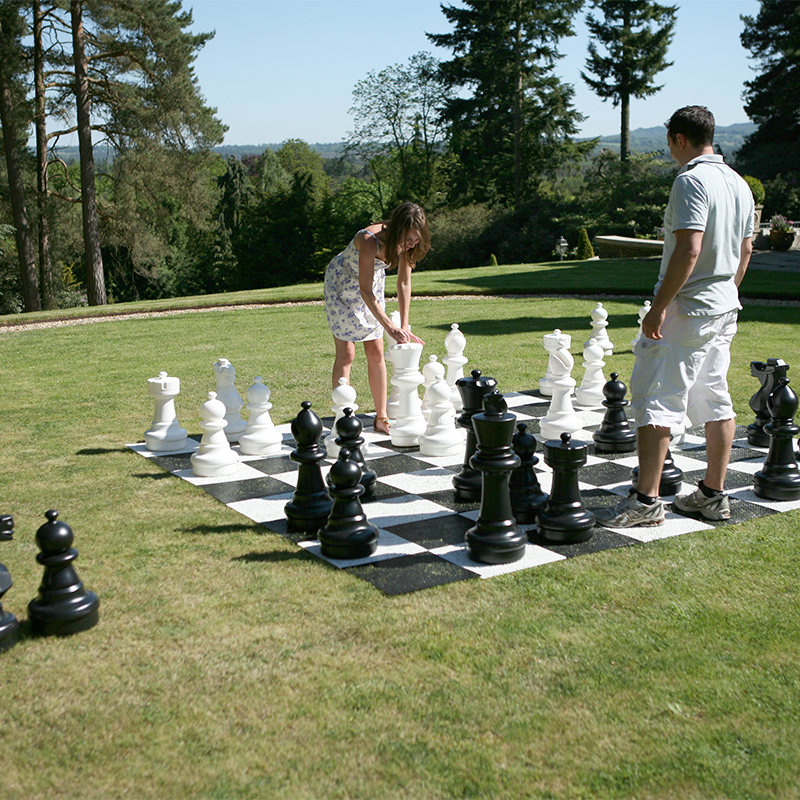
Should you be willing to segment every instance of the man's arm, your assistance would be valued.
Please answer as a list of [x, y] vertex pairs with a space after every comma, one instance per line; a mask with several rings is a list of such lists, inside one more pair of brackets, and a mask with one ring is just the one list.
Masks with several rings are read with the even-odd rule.
[[642, 321], [642, 332], [648, 339], [662, 339], [661, 329], [667, 308], [691, 275], [696, 265], [701, 249], [703, 238], [703, 231], [687, 229], [675, 230], [676, 244], [667, 267], [664, 278], [649, 311]]
[[741, 246], [741, 254], [740, 261], [734, 281], [738, 289], [744, 277], [749, 264], [753, 249], [753, 239], [749, 237], [744, 239]]

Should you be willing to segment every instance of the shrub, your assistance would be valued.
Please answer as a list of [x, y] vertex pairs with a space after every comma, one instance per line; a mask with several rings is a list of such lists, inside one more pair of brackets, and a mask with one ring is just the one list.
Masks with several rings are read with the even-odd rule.
[[593, 258], [595, 254], [586, 228], [581, 228], [579, 235], [579, 239], [577, 249], [577, 258], [580, 260], [587, 260]]
[[745, 175], [744, 178], [751, 190], [756, 205], [763, 205], [765, 197], [765, 189], [763, 184], [759, 179], [749, 175]]

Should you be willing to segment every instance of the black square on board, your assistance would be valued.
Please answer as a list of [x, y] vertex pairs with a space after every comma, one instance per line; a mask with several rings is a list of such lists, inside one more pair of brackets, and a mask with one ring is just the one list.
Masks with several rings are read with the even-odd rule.
[[262, 478], [253, 478], [208, 484], [203, 485], [204, 490], [217, 499], [226, 504], [238, 501], [294, 492], [293, 486], [271, 477], [266, 476]]
[[476, 523], [469, 519], [459, 515], [444, 516], [393, 525], [386, 528], [390, 532], [430, 550], [449, 545], [459, 545], [464, 543], [466, 531]]
[[457, 581], [477, 578], [476, 574], [464, 569], [433, 554], [428, 552], [377, 561], [373, 563], [343, 569], [368, 582], [388, 595], [398, 595]]

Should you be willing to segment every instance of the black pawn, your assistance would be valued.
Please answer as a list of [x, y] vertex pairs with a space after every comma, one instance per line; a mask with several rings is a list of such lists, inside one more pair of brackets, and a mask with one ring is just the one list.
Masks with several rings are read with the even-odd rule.
[[[337, 437], [335, 441], [336, 445], [349, 451], [350, 455], [350, 460], [355, 462], [361, 470], [361, 484], [364, 488], [365, 497], [372, 495], [377, 478], [376, 473], [367, 466], [361, 449], [365, 442], [362, 432], [362, 424], [360, 420], [353, 412], [352, 408], [343, 408], [343, 416], [337, 421], [336, 426]], [[333, 487], [329, 475], [327, 482], [329, 489]]]
[[483, 410], [483, 398], [497, 386], [495, 379], [489, 377], [483, 378], [480, 370], [476, 369], [471, 371], [471, 377], [458, 378], [456, 385], [462, 400], [462, 412], [457, 419], [457, 425], [467, 431], [464, 461], [459, 473], [454, 476], [453, 481], [456, 499], [462, 502], [479, 502], [481, 498], [482, 477], [480, 472], [471, 465], [471, 460], [476, 451], [477, 443], [472, 423], [472, 417]]
[[[659, 486], [659, 496], [669, 496], [679, 494], [684, 477], [684, 473], [675, 463], [669, 448], [666, 453], [661, 475]], [[631, 472], [632, 483], [634, 487], [638, 484], [638, 467], [634, 467]]]
[[361, 470], [357, 463], [351, 459], [351, 454], [346, 448], [341, 447], [338, 459], [331, 468], [329, 475], [333, 497], [333, 504], [327, 523], [319, 530], [318, 537], [321, 544], [321, 551], [324, 556], [336, 559], [356, 559], [368, 557], [374, 553], [377, 547], [378, 533], [377, 527], [368, 521], [360, 502], [360, 495], [364, 493], [364, 487], [360, 484]]
[[793, 438], [800, 430], [793, 420], [798, 408], [798, 396], [789, 386], [789, 379], [783, 376], [769, 398], [768, 404], [771, 414], [771, 421], [763, 427], [770, 437], [769, 451], [762, 470], [754, 474], [754, 493], [761, 498], [780, 501], [793, 500], [800, 497], [800, 473], [793, 449]]
[[483, 475], [479, 517], [475, 526], [467, 530], [465, 537], [467, 554], [474, 561], [490, 564], [503, 564], [520, 560], [524, 555], [528, 537], [517, 525], [511, 506], [509, 483], [511, 472], [520, 465], [520, 458], [512, 451], [511, 444], [516, 417], [508, 412], [506, 403], [502, 395], [495, 391], [486, 395], [484, 399], [484, 412], [472, 415], [472, 422], [477, 442], [476, 454], [471, 458], [471, 466]]
[[[4, 611], [2, 607], [2, 597], [13, 585], [9, 572], [4, 564], [0, 563], [0, 652], [10, 649], [17, 642], [18, 626], [18, 621], [12, 613]], [[10, 541], [13, 537], [13, 516], [3, 514], [0, 518], [0, 541]]]
[[593, 437], [595, 451], [605, 453], [616, 453], [633, 452], [636, 448], [636, 434], [629, 424], [625, 410], [628, 402], [625, 398], [627, 391], [626, 385], [618, 379], [618, 373], [611, 373], [610, 380], [603, 386], [603, 392], [605, 399], [601, 404], [607, 408], [599, 430], [594, 432]]
[[748, 403], [755, 414], [755, 420], [747, 428], [747, 440], [751, 445], [759, 447], [770, 447], [770, 437], [763, 427], [771, 421], [771, 417], [768, 405], [769, 396], [777, 385], [780, 378], [787, 377], [788, 365], [780, 359], [769, 358], [766, 363], [753, 360], [750, 364], [751, 375], [759, 379], [761, 386], [753, 395]]
[[538, 534], [552, 543], [567, 544], [583, 542], [591, 538], [595, 520], [594, 514], [585, 508], [580, 493], [578, 483], [578, 473], [581, 467], [587, 463], [588, 446], [585, 442], [572, 440], [569, 433], [563, 432], [559, 441], [553, 440], [546, 442], [544, 446], [544, 461], [553, 471], [553, 481], [549, 499], [537, 516]]
[[535, 437], [527, 431], [527, 423], [521, 422], [516, 425], [517, 430], [512, 439], [512, 448], [522, 463], [512, 473], [510, 479], [510, 494], [513, 514], [518, 524], [533, 525], [536, 521], [536, 514], [547, 500], [549, 496], [541, 488], [534, 467], [540, 461], [535, 454], [537, 445]]
[[44, 567], [44, 573], [38, 596], [28, 604], [28, 611], [32, 631], [37, 634], [48, 635], [66, 635], [89, 629], [98, 623], [100, 601], [96, 594], [85, 589], [72, 564], [78, 556], [77, 550], [71, 546], [74, 539], [73, 531], [68, 524], [58, 521], [58, 510], [48, 510], [45, 515], [49, 521], [39, 528], [36, 534], [36, 541], [41, 551], [35, 559]]
[[321, 471], [321, 462], [326, 458], [326, 451], [318, 445], [323, 429], [322, 421], [311, 409], [311, 403], [303, 400], [301, 411], [291, 423], [291, 432], [298, 446], [289, 457], [299, 465], [297, 486], [292, 499], [284, 508], [288, 531], [315, 533], [326, 523], [333, 502], [327, 490]]

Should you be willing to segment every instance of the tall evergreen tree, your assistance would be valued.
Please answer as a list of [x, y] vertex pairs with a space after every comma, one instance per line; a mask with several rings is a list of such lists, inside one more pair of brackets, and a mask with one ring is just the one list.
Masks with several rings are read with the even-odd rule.
[[[603, 13], [602, 19], [587, 13], [586, 21], [591, 37], [588, 47], [589, 56], [586, 61], [586, 72], [581, 72], [581, 76], [591, 89], [604, 100], [611, 99], [613, 106], [621, 109], [621, 158], [624, 163], [630, 158], [630, 97], [642, 99], [658, 92], [662, 87], [654, 84], [655, 75], [673, 64], [665, 59], [673, 38], [678, 7], [639, 0], [593, 0], [590, 7]], [[602, 45], [606, 52], [602, 55], [597, 45]]]
[[762, 0], [757, 18], [742, 16], [745, 28], [741, 36], [742, 45], [750, 51], [757, 64], [758, 76], [745, 84], [745, 111], [759, 128], [747, 138], [736, 158], [746, 169], [764, 179], [773, 178], [777, 173], [800, 172], [800, 62], [800, 4], [794, 0]]
[[17, 3], [10, 2], [0, 5], [0, 120], [9, 184], [9, 196], [13, 217], [25, 311], [32, 311], [41, 309], [31, 227], [28, 212], [23, 175], [23, 165], [24, 133], [30, 120], [19, 112], [24, 100], [24, 90], [20, 84], [20, 76], [22, 72], [23, 52], [21, 40], [24, 30], [24, 22]]
[[73, 42], [74, 86], [81, 171], [81, 200], [83, 219], [84, 251], [86, 262], [86, 282], [89, 306], [106, 305], [107, 299], [97, 212], [94, 159], [91, 126], [91, 97], [89, 91], [89, 62], [86, 52], [82, 0], [71, 0], [70, 6], [72, 38]]
[[572, 107], [573, 88], [561, 82], [554, 74], [554, 67], [561, 55], [556, 48], [560, 39], [573, 34], [572, 20], [583, 4], [582, 0], [492, 0], [464, 0], [464, 8], [441, 4], [442, 12], [454, 26], [452, 33], [427, 35], [434, 44], [452, 50], [455, 57], [441, 64], [440, 73], [447, 87], [470, 90], [470, 96], [454, 96], [446, 102], [443, 114], [450, 127], [450, 145], [461, 164], [455, 177], [455, 188], [464, 200], [498, 200], [518, 205], [534, 193], [540, 178], [581, 157], [594, 143], [578, 145], [571, 139], [583, 117]]

